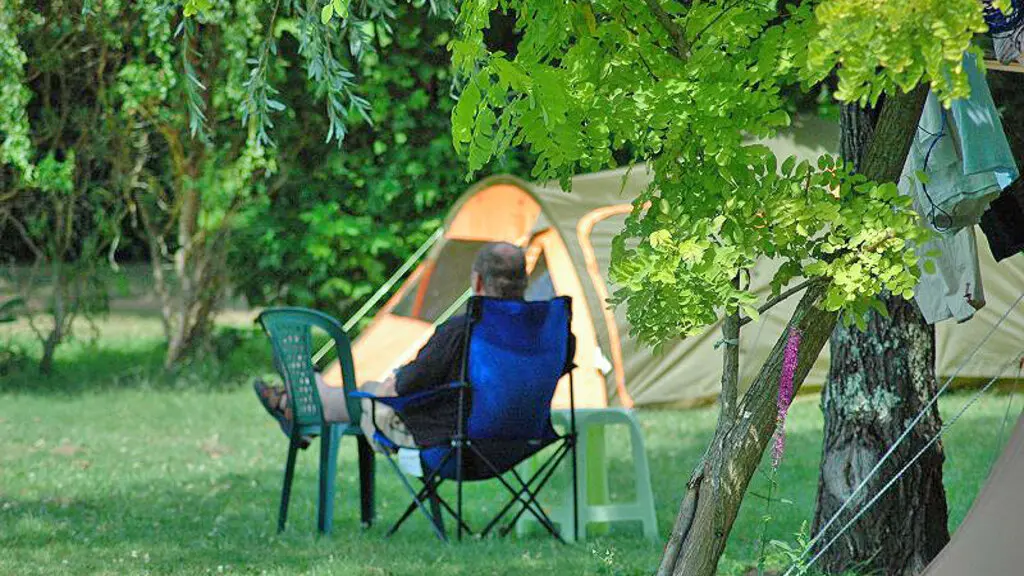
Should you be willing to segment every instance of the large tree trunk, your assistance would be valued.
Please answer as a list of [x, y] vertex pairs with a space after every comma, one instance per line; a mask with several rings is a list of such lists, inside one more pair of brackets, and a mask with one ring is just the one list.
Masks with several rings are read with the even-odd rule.
[[[747, 487], [773, 434], [776, 425], [778, 384], [782, 366], [787, 334], [783, 332], [740, 404], [736, 418], [721, 418], [707, 454], [690, 479], [657, 575], [710, 576], [714, 574]], [[918, 89], [908, 94], [900, 94], [889, 98], [883, 107], [876, 129], [878, 137], [869, 149], [862, 172], [874, 181], [895, 181], [899, 176], [927, 93], [925, 89]], [[793, 385], [794, 393], [798, 390], [835, 326], [837, 316], [819, 309], [824, 290], [822, 286], [812, 283], [799, 303], [789, 324], [803, 333]]]
[[[816, 534], [835, 514], [936, 391], [934, 328], [926, 324], [915, 303], [899, 297], [885, 296], [889, 319], [873, 312], [865, 331], [838, 325], [831, 339], [831, 367], [823, 398], [825, 428], [817, 503], [813, 526]], [[839, 573], [849, 569], [891, 575], [910, 575], [921, 571], [949, 540], [945, 494], [942, 482], [943, 453], [941, 443], [936, 443], [855, 523], [824, 552], [817, 564], [828, 573]], [[819, 546], [828, 542], [895, 473], [906, 462], [941, 428], [941, 419], [934, 405], [874, 478], [860, 492], [826, 534]], [[848, 105], [841, 115], [841, 148], [844, 158], [859, 166], [874, 132], [874, 113]]]

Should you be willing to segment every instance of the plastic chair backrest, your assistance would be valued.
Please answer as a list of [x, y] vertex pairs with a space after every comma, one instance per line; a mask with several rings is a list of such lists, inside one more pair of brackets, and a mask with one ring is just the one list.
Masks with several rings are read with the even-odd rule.
[[334, 318], [319, 311], [298, 307], [279, 307], [266, 310], [257, 317], [271, 341], [275, 366], [283, 379], [287, 388], [295, 420], [299, 426], [320, 425], [324, 423], [322, 404], [315, 380], [315, 368], [312, 361], [312, 329], [317, 328], [322, 330], [334, 341], [337, 358], [341, 366], [343, 386], [350, 422], [358, 422], [361, 415], [361, 404], [349, 395], [356, 390], [356, 384], [350, 342], [340, 323]]
[[571, 313], [571, 298], [563, 296], [549, 300], [532, 302], [484, 297], [472, 297], [467, 318], [471, 323], [466, 357], [465, 376], [472, 389], [471, 407], [466, 426], [467, 436], [472, 439], [541, 439], [551, 436], [550, 406], [558, 381], [566, 372], [568, 363]]

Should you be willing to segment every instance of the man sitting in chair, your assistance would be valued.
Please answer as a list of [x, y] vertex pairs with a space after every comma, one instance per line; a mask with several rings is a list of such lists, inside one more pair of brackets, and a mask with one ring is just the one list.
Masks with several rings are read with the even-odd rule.
[[[437, 327], [433, 335], [419, 351], [415, 359], [399, 368], [382, 382], [366, 382], [360, 389], [378, 396], [401, 396], [441, 387], [460, 379], [467, 327], [465, 316], [459, 315], [451, 318]], [[480, 249], [473, 263], [470, 281], [474, 295], [510, 299], [523, 299], [527, 284], [527, 278], [524, 253], [518, 246], [503, 242], [487, 244]], [[413, 438], [396, 413], [387, 406], [364, 399], [361, 426], [366, 436], [379, 451], [383, 448], [373, 441], [375, 429], [379, 431], [398, 446], [414, 446]], [[270, 414], [277, 419], [286, 435], [290, 432], [291, 413], [285, 389], [281, 387], [270, 387], [258, 381], [253, 384], [261, 401]], [[326, 386], [318, 373], [317, 384], [323, 407], [325, 419], [330, 422], [349, 422], [343, 388]], [[457, 397], [451, 395], [449, 404], [434, 406], [440, 418], [456, 409]], [[376, 429], [374, 425], [373, 410], [376, 410]]]

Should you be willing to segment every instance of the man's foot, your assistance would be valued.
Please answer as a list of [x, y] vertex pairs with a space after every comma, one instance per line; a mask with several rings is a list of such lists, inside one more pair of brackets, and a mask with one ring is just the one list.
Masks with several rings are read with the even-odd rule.
[[[283, 387], [274, 387], [266, 385], [262, 380], [257, 379], [253, 381], [253, 388], [265, 410], [277, 421], [282, 431], [287, 437], [291, 438], [292, 423], [287, 405], [287, 395]], [[306, 449], [310, 444], [310, 437], [305, 436], [300, 439], [300, 449]]]

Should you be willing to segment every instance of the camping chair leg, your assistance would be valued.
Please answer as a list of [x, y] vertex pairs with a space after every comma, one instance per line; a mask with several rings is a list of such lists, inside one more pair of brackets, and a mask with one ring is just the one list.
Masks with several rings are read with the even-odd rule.
[[[457, 448], [456, 472], [457, 496], [457, 501], [456, 503], [457, 511], [454, 515], [457, 523], [457, 541], [461, 542], [463, 534], [463, 527], [464, 525], [462, 516], [463, 510], [463, 484], [462, 480], [463, 464], [463, 441], [459, 438]], [[461, 411], [461, 403], [460, 405], [460, 413]]]
[[295, 440], [290, 440], [288, 456], [287, 458], [279, 512], [278, 529], [279, 534], [284, 530], [286, 522], [295, 464], [296, 455], [298, 450], [298, 446]]
[[434, 483], [433, 480], [428, 478], [426, 485], [430, 502], [432, 520], [436, 527], [438, 532], [443, 535], [443, 539], [447, 540], [443, 515], [441, 511], [440, 498], [437, 489], [440, 483]]
[[404, 512], [390, 529], [389, 529], [385, 535], [386, 538], [391, 536], [398, 531], [400, 527], [412, 514], [417, 508], [417, 501], [414, 501], [409, 504]]
[[573, 542], [577, 542], [579, 538], [578, 529], [579, 518], [578, 501], [578, 483], [577, 456], [576, 437], [575, 422], [573, 422], [573, 430], [571, 434], [570, 442], [572, 478], [572, 489], [573, 505], [572, 509], [573, 519], [572, 518], [573, 525], [572, 530]]
[[[474, 535], [472, 528], [465, 522], [457, 517], [455, 510], [443, 499], [438, 497], [437, 501], [439, 505], [453, 517], [457, 519], [464, 533]], [[415, 502], [411, 502], [402, 515], [384, 536], [389, 537], [394, 534], [416, 509], [417, 507]], [[428, 497], [428, 489], [425, 485], [415, 498], [421, 502]]]
[[338, 444], [340, 444], [339, 426], [326, 425], [322, 431], [320, 443], [321, 443], [319, 475], [318, 509], [317, 513], [319, 533], [329, 534], [333, 527], [333, 505], [335, 486]]
[[438, 495], [437, 500], [438, 504], [454, 518], [455, 518], [459, 526], [463, 532], [472, 536], [474, 532], [466, 522], [459, 518], [455, 510], [442, 498]]
[[412, 514], [417, 508], [417, 502], [421, 502], [428, 494], [426, 487], [424, 487], [415, 495], [413, 500], [399, 518], [386, 533], [385, 537], [389, 537], [395, 533], [400, 527]]
[[[439, 530], [430, 513], [424, 505], [421, 499], [417, 497], [417, 492], [412, 486], [397, 464], [391, 456], [388, 454], [386, 459], [398, 476], [402, 483], [410, 494], [414, 497], [413, 503], [430, 521], [431, 526], [437, 537], [443, 541], [448, 542], [445, 534]], [[397, 524], [389, 533], [390, 536], [397, 528]]]
[[[537, 499], [539, 493], [553, 473], [556, 468], [554, 465], [549, 471], [546, 477], [540, 482], [536, 488], [531, 490], [529, 486], [532, 482], [532, 477], [530, 483], [526, 483], [514, 469], [511, 470], [512, 474], [523, 487], [520, 493], [527, 496], [526, 501], [521, 512], [528, 510], [536, 517], [540, 520], [540, 516], [543, 516], [542, 525], [546, 523], [545, 527], [551, 532], [554, 528], [554, 523], [543, 509]], [[501, 530], [500, 535], [503, 536], [507, 535], [514, 527], [519, 518], [519, 514]], [[558, 457], [559, 463], [564, 456], [565, 451]]]
[[375, 462], [374, 451], [366, 438], [362, 436], [357, 436], [358, 449], [361, 511], [361, 523], [364, 528], [368, 528], [372, 525], [375, 515]]
[[[539, 507], [535, 509], [531, 504], [532, 498], [525, 504], [529, 510], [548, 531], [560, 542], [565, 543], [554, 527], [552, 523], [545, 513]], [[474, 445], [469, 445], [476, 454], [487, 466], [495, 476], [496, 479], [505, 486], [508, 491], [514, 495], [518, 495], [520, 491], [514, 488], [501, 474], [489, 459], [477, 449]]]
[[[554, 465], [547, 469], [536, 488], [531, 488], [534, 480], [541, 476], [541, 471], [537, 472], [524, 487], [520, 493], [529, 495], [525, 503], [506, 526], [498, 534], [503, 537], [513, 530], [520, 518], [528, 511], [550, 532], [561, 541], [564, 539], [554, 533], [554, 523], [541, 507], [537, 499], [540, 492], [552, 477], [558, 465], [568, 452], [566, 448], [562, 453], [551, 458]], [[519, 482], [523, 483], [520, 477]]]
[[[544, 478], [535, 490], [542, 488], [547, 478], [551, 476], [556, 467], [551, 464], [557, 464], [560, 460], [559, 456], [564, 449], [563, 447], [559, 447], [557, 451], [546, 461], [542, 465], [533, 475], [525, 488], [518, 491], [513, 496], [492, 520], [484, 529], [481, 534], [485, 536], [494, 528], [516, 503], [522, 503], [522, 496], [533, 483], [539, 479]], [[513, 520], [513, 524], [527, 511], [524, 505], [515, 516]], [[504, 531], [500, 534], [503, 536], [508, 532]]]
[[414, 495], [413, 500], [399, 518], [392, 526], [385, 535], [385, 537], [389, 537], [396, 533], [401, 526], [411, 515], [417, 508], [417, 502], [422, 502], [429, 496], [429, 490], [425, 483], [419, 492]]

